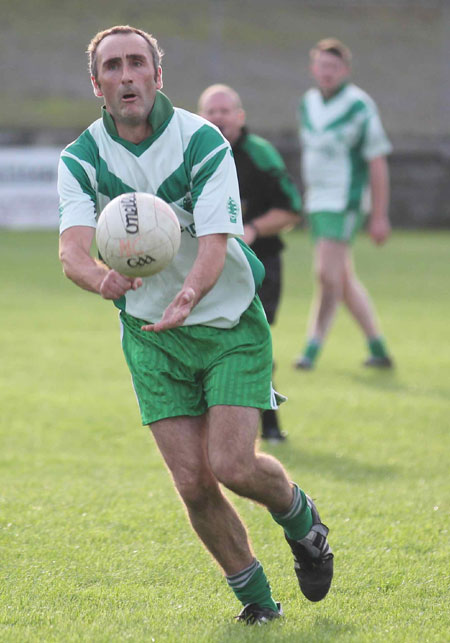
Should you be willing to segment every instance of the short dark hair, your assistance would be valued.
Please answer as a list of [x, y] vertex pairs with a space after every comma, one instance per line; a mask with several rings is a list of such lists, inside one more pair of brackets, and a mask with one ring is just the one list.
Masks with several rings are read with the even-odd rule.
[[332, 54], [340, 58], [346, 65], [350, 66], [352, 57], [351, 51], [346, 45], [336, 38], [325, 38], [316, 43], [310, 51], [310, 56], [312, 61], [318, 53], [324, 52]]
[[87, 52], [89, 60], [88, 64], [90, 74], [97, 80], [98, 71], [97, 66], [97, 49], [100, 43], [108, 36], [116, 34], [123, 34], [136, 33], [147, 41], [150, 49], [156, 73], [161, 63], [161, 59], [164, 54], [163, 50], [159, 46], [156, 38], [144, 31], [128, 25], [118, 25], [99, 32], [93, 37], [88, 46]]

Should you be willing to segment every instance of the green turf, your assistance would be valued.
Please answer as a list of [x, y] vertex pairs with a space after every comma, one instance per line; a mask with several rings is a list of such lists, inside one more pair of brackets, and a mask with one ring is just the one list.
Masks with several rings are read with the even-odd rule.
[[290, 399], [281, 412], [289, 443], [268, 449], [282, 460], [293, 478], [316, 498], [324, 520], [331, 528], [331, 540], [336, 556], [336, 577], [326, 601], [311, 605], [300, 595], [280, 529], [263, 509], [239, 498], [236, 503], [249, 528], [256, 553], [264, 565], [276, 597], [283, 602], [286, 618], [264, 628], [247, 628], [232, 621], [240, 608], [217, 569], [192, 533], [166, 471], [147, 431], [141, 427], [130, 380], [119, 346], [117, 313], [112, 305], [75, 287], [63, 277], [57, 259], [57, 234], [50, 232], [21, 233], [1, 230], [0, 241], [2, 322], [0, 328], [1, 381], [0, 496], [0, 640], [9, 642], [236, 641], [437, 641], [449, 641], [449, 434], [450, 360], [448, 322], [450, 318], [448, 233], [396, 233], [384, 249], [375, 249], [363, 238], [355, 248], [359, 273], [375, 297], [383, 328], [398, 367], [393, 373], [366, 372], [360, 365], [365, 355], [364, 341], [347, 315], [341, 310], [315, 373], [294, 372], [290, 363], [302, 345], [311, 292], [311, 245], [302, 231], [290, 233], [286, 255], [285, 296], [274, 334], [277, 364], [276, 385]]

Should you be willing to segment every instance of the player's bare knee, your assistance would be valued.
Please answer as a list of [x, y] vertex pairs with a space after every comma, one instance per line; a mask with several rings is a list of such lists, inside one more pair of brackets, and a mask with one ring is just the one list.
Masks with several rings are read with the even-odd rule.
[[316, 272], [316, 276], [317, 280], [321, 287], [322, 291], [336, 296], [341, 297], [343, 292], [344, 282], [343, 277], [340, 272], [334, 272], [327, 269], [322, 268], [318, 268]]
[[334, 289], [340, 284], [342, 280], [338, 274], [328, 268], [326, 268], [319, 266], [316, 271], [316, 278], [322, 287], [329, 289]]
[[239, 460], [229, 460], [221, 459], [212, 465], [213, 472], [219, 482], [229, 489], [238, 493], [241, 491], [246, 489], [252, 477], [252, 470], [251, 463], [247, 464]]
[[186, 506], [194, 511], [199, 510], [207, 506], [209, 502], [215, 498], [218, 492], [218, 486], [216, 482], [209, 479], [205, 479], [200, 476], [193, 476], [188, 478], [184, 478], [175, 482], [177, 490]]

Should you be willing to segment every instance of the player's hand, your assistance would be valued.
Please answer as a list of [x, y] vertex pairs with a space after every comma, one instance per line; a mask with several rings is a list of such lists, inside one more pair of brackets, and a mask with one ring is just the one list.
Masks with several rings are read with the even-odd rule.
[[387, 217], [381, 218], [371, 218], [369, 224], [369, 234], [371, 238], [375, 244], [380, 245], [386, 241], [389, 236], [391, 232], [391, 228], [390, 223]]
[[166, 309], [161, 320], [154, 324], [143, 325], [140, 330], [157, 332], [181, 326], [190, 313], [194, 305], [195, 297], [195, 291], [191, 288], [185, 288], [180, 291]]
[[245, 224], [244, 227], [244, 231], [243, 240], [246, 244], [250, 246], [253, 244], [257, 237], [257, 231], [254, 225]]
[[99, 292], [104, 299], [113, 300], [120, 298], [129, 290], [135, 290], [141, 286], [142, 286], [142, 278], [133, 278], [125, 276], [113, 270], [108, 270], [100, 285]]

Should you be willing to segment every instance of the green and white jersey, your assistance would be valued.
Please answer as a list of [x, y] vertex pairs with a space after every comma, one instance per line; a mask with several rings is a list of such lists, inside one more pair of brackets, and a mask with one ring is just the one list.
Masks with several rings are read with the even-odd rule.
[[391, 150], [391, 145], [385, 133], [375, 104], [368, 94], [353, 84], [346, 84], [334, 95], [329, 99], [324, 99], [319, 89], [313, 88], [308, 91], [301, 100], [299, 108], [300, 142], [302, 150], [302, 170], [305, 189], [305, 207], [307, 212], [358, 212], [365, 208], [363, 203], [368, 181], [368, 161], [377, 157], [387, 155]]
[[215, 126], [198, 116], [174, 107], [165, 95], [158, 91], [149, 119], [154, 134], [139, 144], [134, 144], [119, 137], [113, 120], [107, 111], [62, 152], [59, 167], [58, 187], [60, 198], [60, 233], [73, 226], [96, 226], [98, 215], [109, 201], [122, 193], [138, 191], [157, 195], [171, 205], [179, 220], [182, 229], [180, 249], [173, 262], [160, 273], [143, 279], [143, 286], [135, 291], [130, 291], [114, 304], [134, 317], [152, 322], [160, 320], [165, 309], [180, 289], [197, 256], [198, 237], [218, 233], [229, 234], [225, 267], [215, 286], [196, 306], [186, 321], [186, 325], [200, 324], [222, 328], [230, 328], [237, 324], [242, 313], [248, 308], [264, 275], [264, 269], [252, 251], [234, 236], [243, 234], [238, 182], [230, 145]]

